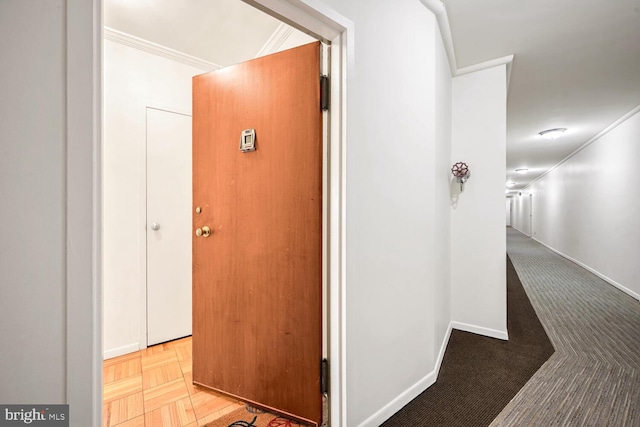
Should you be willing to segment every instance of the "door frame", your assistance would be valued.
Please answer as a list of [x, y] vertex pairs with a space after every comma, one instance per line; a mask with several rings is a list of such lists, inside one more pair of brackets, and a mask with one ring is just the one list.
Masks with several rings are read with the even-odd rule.
[[533, 219], [533, 193], [529, 193], [528, 197], [529, 213], [528, 211], [529, 221], [529, 237], [533, 238], [534, 234]]
[[[66, 350], [66, 402], [74, 408], [73, 426], [102, 425], [102, 282], [102, 123], [103, 111], [102, 90], [103, 0], [67, 0], [66, 5], [66, 159]], [[354, 47], [353, 39], [354, 27], [352, 22], [318, 0], [242, 0], [253, 6], [331, 44], [331, 62], [328, 171], [329, 177], [328, 199], [329, 333], [330, 387], [331, 402], [329, 420], [334, 426], [346, 425], [346, 153], [347, 123], [347, 84], [353, 69]]]

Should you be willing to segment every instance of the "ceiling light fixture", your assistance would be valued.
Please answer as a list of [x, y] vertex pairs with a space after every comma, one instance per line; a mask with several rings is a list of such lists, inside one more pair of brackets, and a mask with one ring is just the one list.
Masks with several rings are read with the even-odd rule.
[[552, 129], [546, 130], [539, 132], [539, 135], [547, 139], [553, 140], [561, 136], [565, 133], [567, 129], [565, 128], [556, 128]]
[[512, 181], [506, 183], [507, 187], [512, 187], [516, 185], [516, 183]]
[[521, 169], [516, 169], [515, 172], [519, 174], [525, 174], [530, 170], [527, 168], [519, 168]]

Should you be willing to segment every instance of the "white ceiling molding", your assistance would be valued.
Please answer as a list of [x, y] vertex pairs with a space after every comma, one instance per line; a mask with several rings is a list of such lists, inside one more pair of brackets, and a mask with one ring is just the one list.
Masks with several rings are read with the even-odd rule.
[[479, 71], [491, 68], [497, 66], [502, 65], [506, 65], [506, 74], [507, 72], [506, 80], [507, 94], [508, 92], [512, 66], [514, 55], [509, 55], [507, 56], [487, 61], [477, 64], [457, 69], [454, 75], [454, 77]]
[[191, 66], [198, 68], [205, 71], [210, 71], [222, 68], [222, 66], [178, 51], [149, 41], [105, 26], [104, 29], [104, 39], [116, 42], [149, 53]]
[[452, 40], [452, 36], [447, 13], [445, 6], [440, 0], [420, 0], [423, 4], [428, 9], [435, 15], [448, 59], [452, 76], [456, 76], [457, 69], [457, 65], [455, 57], [455, 53]]
[[455, 51], [453, 45], [452, 36], [447, 13], [445, 5], [439, 0], [420, 0], [423, 4], [426, 7], [435, 15], [448, 59], [452, 76], [454, 77], [490, 68], [501, 65], [507, 65], [507, 90], [508, 90], [511, 72], [511, 66], [515, 55], [511, 55], [462, 68], [458, 68], [455, 56]]
[[640, 104], [594, 136], [555, 165], [528, 183], [522, 190], [529, 188], [534, 183], [542, 178], [560, 166], [574, 156], [613, 130], [636, 114], [640, 112]]
[[514, 55], [509, 55], [504, 57], [495, 59], [477, 64], [466, 67], [460, 68], [456, 70], [455, 76], [458, 76], [475, 72], [490, 68], [501, 65], [505, 65], [510, 66], [514, 58]]
[[294, 28], [284, 23], [280, 23], [280, 24], [258, 52], [255, 57], [257, 58], [259, 57], [277, 52], [277, 51], [287, 39], [294, 31]]

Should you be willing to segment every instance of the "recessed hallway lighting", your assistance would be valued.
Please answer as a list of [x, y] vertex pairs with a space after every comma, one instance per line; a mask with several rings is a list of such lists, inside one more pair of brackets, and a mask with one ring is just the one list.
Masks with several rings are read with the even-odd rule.
[[515, 172], [519, 174], [525, 174], [530, 170], [527, 168], [519, 168], [521, 169], [516, 169]]
[[506, 183], [507, 187], [512, 187], [516, 185], [516, 182], [510, 181]]
[[545, 138], [545, 139], [549, 139], [551, 140], [556, 139], [561, 136], [565, 133], [567, 129], [565, 128], [553, 128], [555, 129], [550, 129], [539, 132], [539, 135]]

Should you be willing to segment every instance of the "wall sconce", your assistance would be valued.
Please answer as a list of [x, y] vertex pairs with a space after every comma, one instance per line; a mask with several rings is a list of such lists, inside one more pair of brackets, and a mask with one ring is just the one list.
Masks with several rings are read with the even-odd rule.
[[462, 162], [457, 162], [459, 163], [455, 163], [451, 169], [452, 174], [456, 177], [456, 181], [460, 184], [460, 190], [462, 193], [464, 184], [469, 179], [470, 175], [470, 171], [468, 165]]

